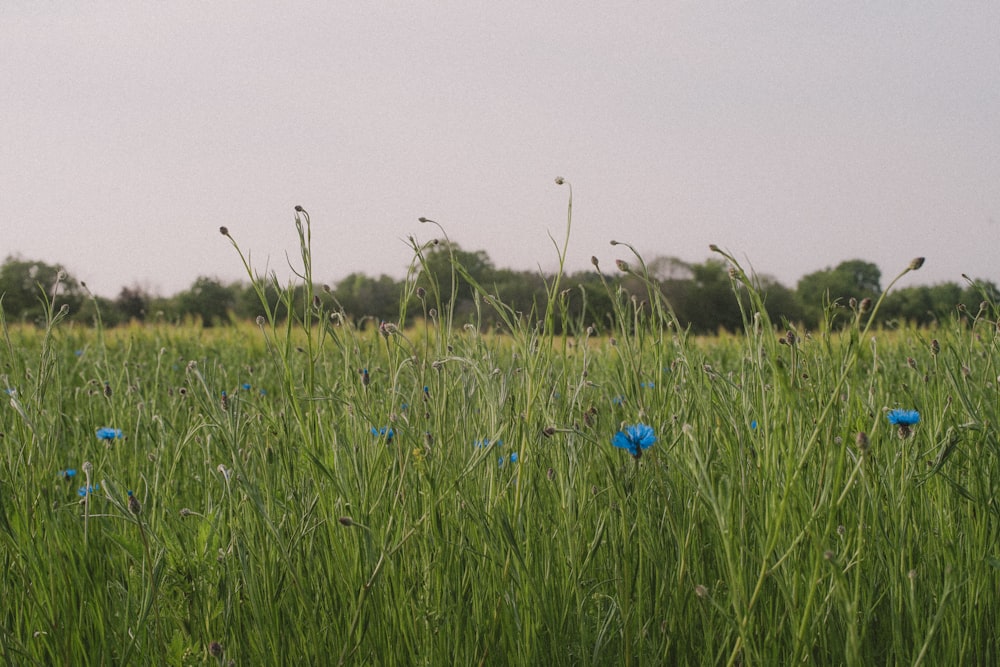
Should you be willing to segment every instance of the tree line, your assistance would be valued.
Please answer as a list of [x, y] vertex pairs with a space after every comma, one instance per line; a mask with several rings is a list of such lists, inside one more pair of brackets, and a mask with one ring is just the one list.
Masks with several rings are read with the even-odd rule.
[[[455, 244], [440, 244], [427, 253], [411, 283], [382, 274], [376, 277], [354, 272], [334, 284], [315, 290], [316, 306], [339, 314], [361, 327], [386, 321], [405, 326], [415, 317], [435, 316], [437, 308], [448, 308], [455, 323], [475, 322], [482, 326], [500, 326], [495, 310], [481, 307], [483, 292], [500, 300], [515, 313], [529, 315], [544, 312], [553, 275], [496, 267], [485, 250], [467, 251]], [[253, 320], [262, 314], [260, 296], [255, 286], [245, 282], [226, 283], [209, 276], [198, 277], [189, 288], [168, 297], [155, 295], [137, 286], [123, 287], [115, 299], [91, 295], [85, 286], [66, 273], [63, 267], [9, 255], [0, 267], [0, 304], [7, 322], [44, 323], [47, 308], [69, 307], [69, 319], [89, 323], [99, 318], [105, 327], [136, 321], [200, 322], [206, 326], [222, 326], [243, 320]], [[754, 276], [772, 321], [801, 325], [813, 329], [846, 320], [852, 304], [880, 296], [882, 273], [875, 264], [857, 258], [803, 276], [792, 290], [769, 276]], [[646, 264], [643, 271], [668, 301], [681, 325], [698, 334], [740, 330], [744, 323], [727, 262], [713, 258], [697, 264], [670, 257], [657, 257]], [[560, 318], [553, 324], [563, 330], [571, 321], [605, 331], [615, 324], [614, 298], [622, 294], [640, 299], [648, 294], [648, 283], [632, 269], [600, 267], [594, 258], [593, 269], [562, 275]], [[878, 314], [881, 323], [927, 325], [957, 312], [978, 312], [983, 301], [996, 305], [1000, 292], [993, 282], [969, 280], [963, 285], [953, 282], [897, 288], [887, 296]], [[287, 316], [287, 303], [280, 298], [282, 287], [268, 281], [260, 285], [279, 318]], [[295, 308], [308, 307], [301, 298], [292, 300]], [[407, 321], [399, 322], [402, 311]]]

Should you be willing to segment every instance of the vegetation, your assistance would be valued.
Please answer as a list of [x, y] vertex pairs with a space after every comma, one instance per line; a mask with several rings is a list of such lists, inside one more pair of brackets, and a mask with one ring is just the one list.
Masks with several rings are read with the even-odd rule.
[[[1, 305], [9, 321], [44, 324], [39, 288], [50, 289], [62, 271], [62, 299], [70, 306], [70, 320], [92, 323], [99, 309], [105, 326], [115, 326], [133, 321], [200, 322], [209, 327], [253, 320], [263, 313], [257, 287], [266, 289], [270, 305], [279, 307], [278, 318], [286, 318], [279, 294], [284, 287], [257, 276], [259, 285], [236, 282], [227, 284], [208, 276], [199, 276], [188, 289], [169, 297], [158, 297], [137, 286], [123, 287], [116, 299], [86, 298], [86, 291], [59, 267], [9, 256], [0, 268]], [[428, 245], [417, 275], [408, 277], [419, 285], [442, 284], [441, 301], [454, 304], [456, 321], [503, 328], [502, 318], [476, 305], [476, 286], [493, 293], [518, 312], [527, 313], [547, 307], [547, 284], [554, 279], [552, 275], [496, 268], [485, 250], [469, 252], [448, 241]], [[774, 321], [792, 323], [816, 330], [833, 311], [832, 325], [843, 326], [851, 315], [848, 303], [878, 296], [882, 292], [880, 268], [857, 258], [801, 277], [794, 290], [767, 276], [752, 276], [752, 287], [761, 294]], [[647, 264], [648, 276], [671, 305], [680, 325], [697, 334], [742, 331], [742, 319], [727, 261], [715, 257], [698, 264], [660, 256]], [[416, 298], [403, 306], [411, 317], [401, 318], [399, 295], [405, 291], [408, 279], [399, 280], [383, 274], [375, 278], [356, 272], [318, 293], [326, 308], [340, 310], [359, 328], [385, 321], [408, 327], [420, 313]], [[879, 314], [879, 324], [927, 326], [953, 314], [957, 308], [976, 309], [985, 291], [995, 301], [1000, 292], [992, 282], [968, 280], [964, 287], [952, 282], [929, 286], [909, 286], [889, 294]], [[624, 272], [604, 277], [596, 269], [561, 276], [568, 316], [573, 322], [583, 317], [601, 333], [615, 329], [615, 310], [609, 294], [620, 288], [629, 294], [643, 295], [645, 288], [643, 281]], [[561, 333], [564, 323], [558, 317], [553, 323]], [[451, 281], [453, 265], [463, 268]], [[300, 284], [294, 303], [302, 304]]]
[[[2, 321], [0, 447], [0, 655], [7, 664], [729, 664], [996, 664], [995, 619], [999, 617], [1000, 360], [996, 302], [984, 290], [980, 306], [919, 328], [882, 329], [877, 322], [894, 297], [883, 292], [818, 311], [822, 326], [812, 333], [774, 321], [758, 281], [719, 251], [742, 334], [694, 337], [641, 257], [619, 266], [619, 281], [595, 271], [612, 316], [595, 332], [590, 305], [574, 306], [571, 276], [546, 277], [542, 297], [521, 303], [469, 271], [452, 245], [441, 271], [428, 271], [441, 246], [414, 244], [414, 264], [396, 297], [400, 320], [366, 328], [312, 280], [308, 213], [297, 210], [301, 283], [283, 289], [247, 270], [257, 297], [257, 321], [212, 329], [155, 322], [107, 329], [98, 303], [93, 325], [70, 321], [55, 292], [43, 292], [40, 327]], [[920, 266], [915, 260], [886, 289]]]

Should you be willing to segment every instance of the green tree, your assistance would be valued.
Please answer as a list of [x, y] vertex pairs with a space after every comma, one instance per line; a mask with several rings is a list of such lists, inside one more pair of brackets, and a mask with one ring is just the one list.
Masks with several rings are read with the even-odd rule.
[[394, 321], [398, 319], [401, 294], [403, 290], [403, 284], [387, 275], [381, 275], [376, 279], [361, 273], [352, 273], [338, 283], [333, 290], [333, 295], [347, 314], [358, 326], [365, 318], [372, 317], [379, 321]]
[[209, 327], [229, 322], [236, 307], [239, 284], [225, 285], [216, 279], [202, 276], [195, 280], [191, 288], [178, 294], [177, 301], [181, 316], [193, 316], [201, 319], [204, 326]]
[[859, 302], [865, 298], [877, 298], [881, 292], [880, 280], [881, 272], [875, 264], [858, 259], [841, 262], [833, 269], [829, 268], [811, 273], [800, 279], [797, 285], [796, 293], [808, 325], [817, 326], [824, 320], [824, 304], [844, 306], [852, 297]]
[[78, 313], [85, 294], [78, 282], [66, 273], [62, 265], [51, 265], [40, 261], [26, 260], [18, 256], [8, 256], [0, 267], [0, 303], [7, 317], [39, 322], [45, 317], [43, 300], [49, 300], [56, 310], [65, 304], [69, 306], [71, 315]]
[[488, 291], [495, 278], [496, 270], [486, 251], [463, 251], [457, 243], [440, 243], [426, 252], [416, 283], [427, 290], [429, 303], [443, 311], [449, 308], [454, 298], [454, 315], [459, 320], [468, 319], [475, 310], [475, 293], [471, 283], [464, 277], [463, 273]]

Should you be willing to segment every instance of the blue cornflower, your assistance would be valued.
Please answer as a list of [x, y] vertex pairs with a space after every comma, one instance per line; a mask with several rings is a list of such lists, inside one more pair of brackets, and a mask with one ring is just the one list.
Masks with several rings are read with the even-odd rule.
[[615, 405], [621, 405], [623, 404], [625, 400], [624, 396], [616, 396], [612, 398], [612, 403]]
[[649, 382], [644, 382], [640, 383], [640, 387], [643, 388], [648, 388], [650, 389], [655, 388], [655, 383], [651, 381]]
[[620, 431], [615, 434], [612, 440], [614, 446], [628, 451], [637, 460], [641, 457], [642, 451], [656, 443], [656, 439], [652, 427], [640, 423], [640, 424], [625, 427], [624, 431]]
[[84, 351], [82, 350], [75, 350], [74, 354], [76, 355], [74, 356], [81, 357], [84, 353]]
[[753, 430], [756, 430], [758, 425], [757, 421], [756, 420], [752, 420], [750, 424], [750, 428]]
[[394, 437], [394, 430], [390, 427], [380, 427], [382, 428], [371, 427], [371, 432], [373, 436], [377, 437], [381, 436], [385, 436], [388, 443], [391, 443]]
[[241, 389], [245, 391], [249, 391], [252, 387], [253, 386], [249, 383], [245, 383], [241, 384]]
[[93, 485], [80, 487], [77, 492], [79, 496], [84, 497], [99, 490], [99, 484]]
[[97, 428], [96, 432], [97, 438], [103, 440], [108, 440], [121, 439], [123, 436], [121, 429], [117, 429], [110, 427]]
[[498, 466], [503, 466], [505, 462], [505, 459], [510, 461], [512, 463], [516, 463], [518, 460], [518, 456], [516, 452], [512, 452], [507, 458], [503, 456], [499, 457]]
[[502, 439], [492, 442], [488, 439], [478, 440], [474, 441], [473, 445], [478, 448], [484, 448], [492, 446], [502, 447], [504, 443]]
[[59, 477], [66, 480], [71, 480], [78, 472], [74, 469], [68, 469], [59, 471]]
[[915, 410], [893, 409], [888, 413], [887, 418], [890, 424], [910, 426], [918, 424], [920, 420], [919, 412]]
[[890, 423], [898, 427], [898, 434], [900, 438], [908, 438], [911, 434], [911, 427], [919, 423], [920, 419], [919, 412], [915, 410], [893, 409], [887, 414], [887, 418]]
[[401, 411], [406, 411], [408, 408], [409, 407], [407, 403], [403, 402], [400, 407]]

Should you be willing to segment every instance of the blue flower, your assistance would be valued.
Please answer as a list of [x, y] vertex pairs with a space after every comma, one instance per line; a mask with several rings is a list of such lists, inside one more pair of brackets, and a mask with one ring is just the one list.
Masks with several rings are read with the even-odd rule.
[[74, 354], [76, 355], [74, 356], [81, 357], [84, 353], [84, 351], [82, 350], [75, 350]]
[[615, 405], [621, 405], [623, 404], [625, 400], [624, 396], [616, 396], [612, 398], [612, 403]]
[[627, 450], [632, 456], [638, 460], [642, 455], [642, 451], [656, 443], [656, 439], [652, 427], [640, 423], [632, 426], [628, 426], [622, 431], [617, 432], [613, 437], [612, 442], [615, 447]]
[[93, 485], [80, 487], [77, 492], [79, 496], [84, 497], [99, 490], [99, 484]]
[[887, 418], [890, 424], [901, 426], [912, 426], [918, 424], [920, 420], [919, 412], [915, 410], [893, 409], [888, 413]]
[[253, 386], [249, 383], [243, 383], [241, 386], [242, 390], [247, 391], [249, 391], [252, 387]]
[[[506, 459], [515, 464], [518, 460], [518, 456], [516, 452], [512, 452]], [[505, 462], [505, 456], [499, 457], [498, 466], [503, 466]]]
[[96, 433], [98, 439], [105, 440], [121, 439], [123, 436], [121, 430], [110, 427], [97, 428]]
[[918, 424], [920, 420], [919, 411], [913, 410], [893, 409], [887, 414], [887, 418], [890, 424], [898, 426], [898, 434], [900, 438], [908, 438], [911, 434], [911, 426]]
[[382, 428], [371, 427], [371, 432], [373, 436], [377, 437], [381, 436], [385, 436], [388, 443], [391, 443], [395, 435], [394, 430], [390, 427], [380, 427]]
[[758, 425], [757, 421], [756, 420], [752, 420], [750, 424], [750, 428], [753, 430], [756, 430]]
[[67, 469], [59, 471], [59, 475], [62, 479], [69, 480], [75, 476], [77, 472], [75, 469]]
[[643, 388], [647, 388], [651, 389], [655, 387], [655, 383], [651, 381], [649, 382], [644, 382], [640, 383], [640, 387]]
[[502, 447], [504, 443], [502, 439], [492, 442], [488, 438], [481, 440], [477, 440], [472, 444], [478, 448], [484, 448], [492, 446]]

